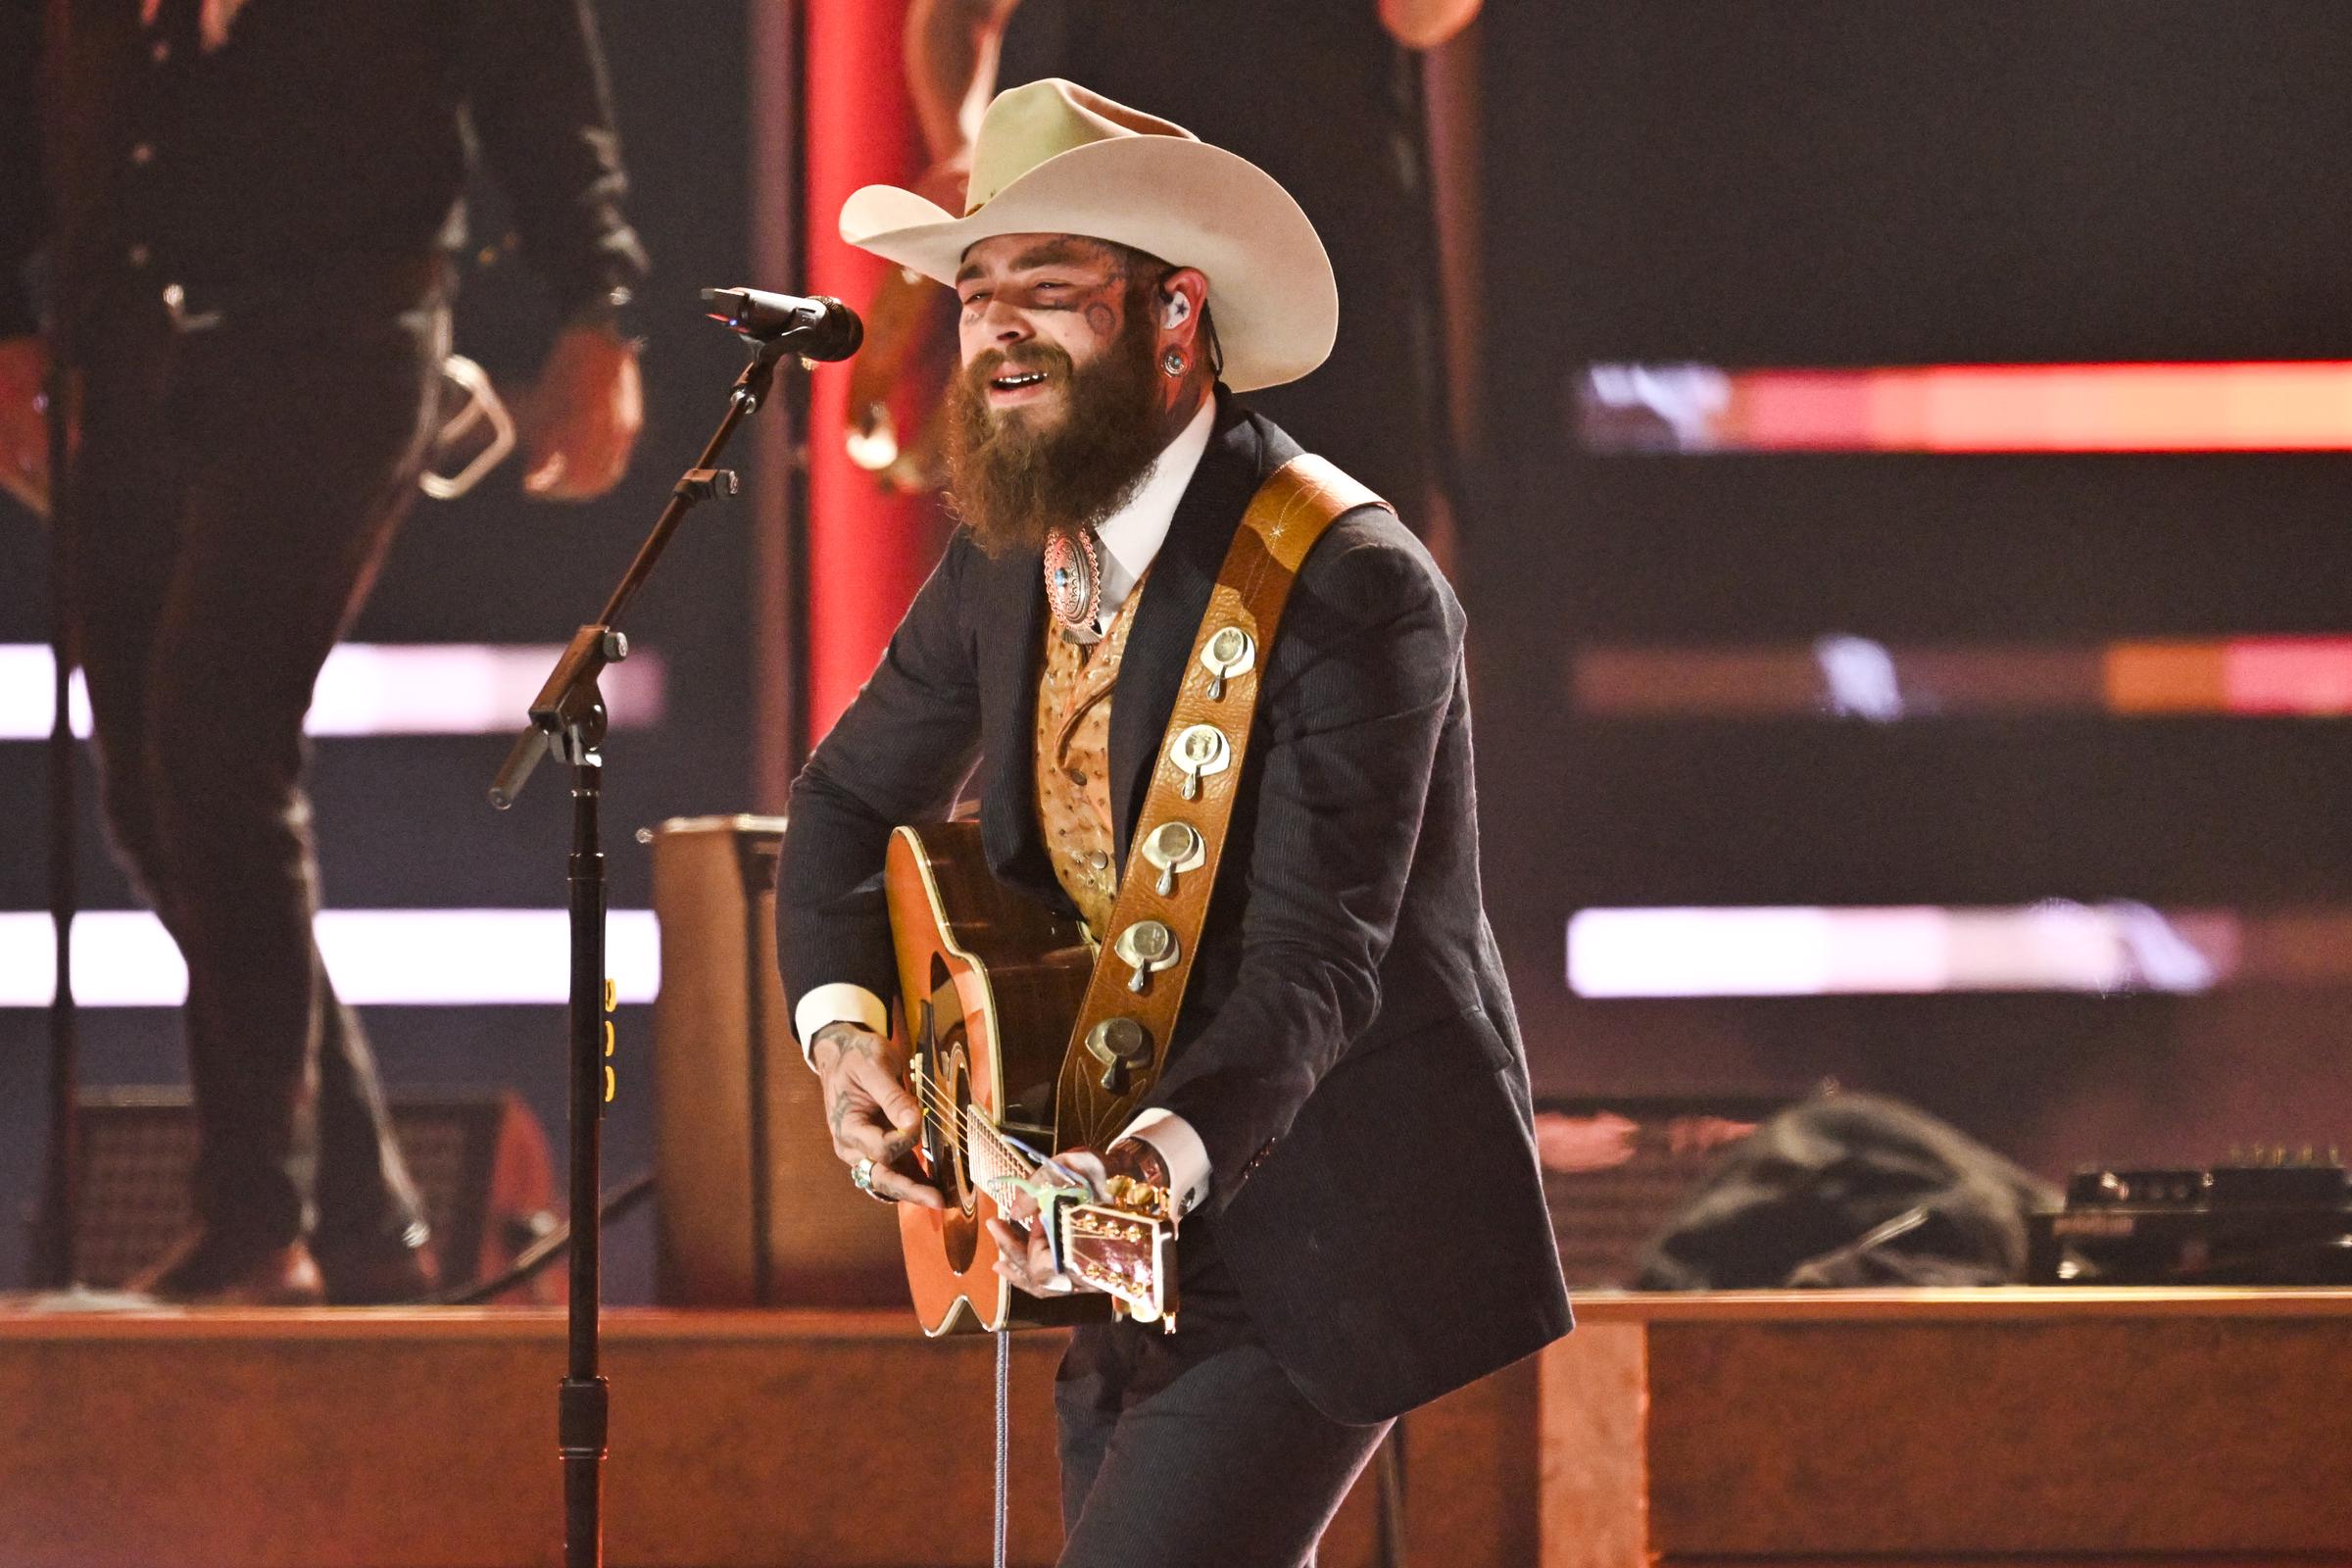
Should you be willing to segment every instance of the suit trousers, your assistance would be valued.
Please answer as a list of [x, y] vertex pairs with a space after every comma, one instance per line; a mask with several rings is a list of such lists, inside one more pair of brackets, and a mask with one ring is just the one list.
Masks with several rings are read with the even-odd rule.
[[1055, 1391], [1065, 1543], [1059, 1568], [1311, 1568], [1317, 1541], [1392, 1423], [1357, 1426], [1333, 1421], [1308, 1402], [1266, 1349], [1234, 1296], [1200, 1289], [1188, 1266], [1177, 1334], [1126, 1320], [1078, 1328], [1058, 1373]]
[[178, 331], [150, 291], [127, 289], [77, 344], [82, 438], [60, 507], [72, 537], [71, 618], [93, 710], [103, 810], [118, 857], [177, 944], [189, 973], [184, 1020], [199, 1136], [194, 1204], [209, 1234], [254, 1243], [421, 1234], [421, 1205], [395, 1145], [367, 1042], [356, 1017], [336, 997], [312, 935], [319, 895], [305, 773], [304, 721], [318, 670], [365, 597], [416, 485], [450, 329], [438, 288], [410, 304], [329, 318], [235, 316], [204, 330]]

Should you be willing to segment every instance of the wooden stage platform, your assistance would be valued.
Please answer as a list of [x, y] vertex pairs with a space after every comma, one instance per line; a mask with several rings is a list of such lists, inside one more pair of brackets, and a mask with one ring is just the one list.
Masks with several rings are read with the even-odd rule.
[[[1634, 1568], [1640, 1564], [2056, 1564], [2087, 1568], [2352, 1563], [2352, 1291], [2005, 1291], [1585, 1298], [1579, 1333], [1544, 1354], [1418, 1413], [1408, 1425], [1408, 1562], [1415, 1568]], [[553, 1395], [564, 1357], [560, 1313], [350, 1311], [0, 1315], [0, 1564], [8, 1568], [541, 1568], [559, 1561]], [[902, 1314], [628, 1311], [606, 1319], [614, 1432], [608, 1473], [608, 1560], [617, 1568], [946, 1568], [987, 1561], [989, 1344], [922, 1342]], [[1015, 1360], [1015, 1560], [1050, 1563], [1056, 1544], [1050, 1391], [1054, 1335], [1022, 1339]], [[1361, 1487], [1326, 1545], [1325, 1568], [1371, 1562], [1372, 1517]]]

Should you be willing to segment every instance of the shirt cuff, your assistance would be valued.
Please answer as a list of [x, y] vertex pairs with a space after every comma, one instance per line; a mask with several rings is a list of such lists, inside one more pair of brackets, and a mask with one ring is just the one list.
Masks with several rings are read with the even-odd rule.
[[812, 1041], [817, 1031], [835, 1022], [848, 1022], [861, 1025], [882, 1036], [889, 1035], [889, 1009], [875, 994], [860, 985], [837, 982], [819, 985], [805, 993], [795, 1009], [794, 1024], [803, 1049], [804, 1058], [813, 1069]]
[[1167, 1167], [1170, 1191], [1178, 1218], [1193, 1210], [1209, 1191], [1210, 1163], [1205, 1147], [1196, 1130], [1182, 1116], [1157, 1107], [1144, 1110], [1133, 1119], [1113, 1143], [1133, 1137], [1154, 1149]]

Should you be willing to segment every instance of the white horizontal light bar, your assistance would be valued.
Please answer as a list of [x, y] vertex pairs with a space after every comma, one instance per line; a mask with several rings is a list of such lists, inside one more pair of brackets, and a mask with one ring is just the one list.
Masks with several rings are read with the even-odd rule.
[[1567, 936], [1568, 986], [1588, 998], [1744, 997], [1840, 995], [1920, 995], [1951, 992], [2203, 993], [2238, 975], [2246, 933], [2238, 917], [2226, 913], [2169, 914], [2135, 903], [2049, 903], [2018, 907], [1673, 907], [1582, 909], [1570, 918]]
[[[541, 909], [338, 909], [319, 912], [315, 931], [341, 1000], [358, 1005], [561, 1005], [568, 1000], [568, 920], [565, 911]], [[144, 911], [86, 911], [74, 919], [73, 961], [74, 989], [78, 1004], [95, 1007], [175, 1006], [186, 997], [186, 970], [174, 944], [153, 915]], [[52, 998], [55, 970], [52, 924], [46, 912], [0, 912], [0, 1007], [47, 1006]], [[650, 1002], [657, 994], [660, 960], [658, 924], [651, 910], [612, 910], [607, 920], [607, 970], [624, 1003]]]
[[1585, 447], [1594, 452], [2190, 452], [2352, 450], [2352, 362], [2252, 363], [1997, 364], [1825, 368], [1726, 369], [1704, 365], [1593, 365], [1572, 383]]
[[[467, 735], [520, 730], [530, 706], [564, 649], [557, 645], [399, 644], [344, 643], [331, 650], [318, 680], [305, 727], [312, 736]], [[53, 718], [53, 663], [46, 644], [0, 644], [0, 741], [46, 738]], [[664, 668], [659, 653], [640, 649], [621, 664], [610, 666], [600, 680], [612, 728], [643, 728], [660, 721], [664, 704]], [[75, 672], [68, 702], [74, 733], [87, 738], [91, 713], [80, 672]]]

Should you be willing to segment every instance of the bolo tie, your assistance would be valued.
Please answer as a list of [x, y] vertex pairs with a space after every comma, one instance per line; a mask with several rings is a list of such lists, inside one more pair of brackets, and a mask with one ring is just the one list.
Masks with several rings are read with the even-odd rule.
[[1102, 600], [1101, 543], [1092, 525], [1080, 524], [1074, 527], [1056, 526], [1049, 530], [1044, 546], [1043, 570], [1048, 603], [1062, 637], [1069, 642], [1090, 646], [1102, 638], [1100, 622]]

